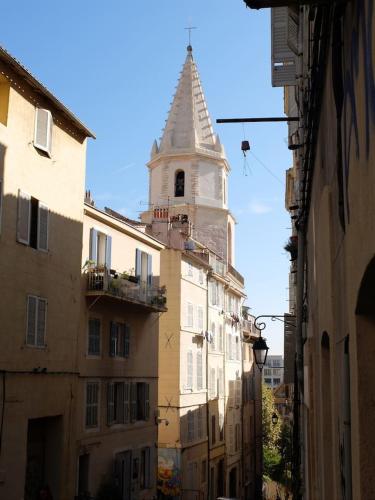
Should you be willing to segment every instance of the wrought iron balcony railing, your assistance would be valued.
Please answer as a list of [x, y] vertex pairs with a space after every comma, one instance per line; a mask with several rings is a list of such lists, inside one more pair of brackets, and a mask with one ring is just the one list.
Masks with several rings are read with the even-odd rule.
[[96, 267], [87, 269], [87, 295], [105, 295], [120, 300], [142, 306], [151, 311], [163, 312], [167, 311], [166, 302], [166, 291], [165, 287], [157, 287], [141, 282], [139, 283], [137, 278], [133, 276], [125, 276], [115, 272], [111, 271], [104, 267]]

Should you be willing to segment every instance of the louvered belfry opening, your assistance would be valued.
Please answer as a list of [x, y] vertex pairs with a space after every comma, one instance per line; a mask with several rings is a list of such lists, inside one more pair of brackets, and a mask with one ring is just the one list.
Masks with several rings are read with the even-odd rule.
[[176, 172], [175, 179], [175, 197], [182, 197], [184, 196], [185, 188], [185, 175], [184, 171], [181, 170]]

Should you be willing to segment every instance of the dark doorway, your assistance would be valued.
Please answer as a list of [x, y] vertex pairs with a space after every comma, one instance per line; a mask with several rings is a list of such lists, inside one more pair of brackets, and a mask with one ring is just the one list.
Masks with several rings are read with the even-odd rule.
[[79, 497], [84, 497], [89, 495], [89, 462], [90, 454], [84, 454], [79, 456], [78, 473], [78, 493]]
[[132, 451], [126, 451], [116, 454], [116, 473], [118, 484], [121, 494], [122, 500], [131, 500], [132, 469]]
[[220, 497], [224, 496], [224, 459], [221, 459], [218, 464], [217, 481], [217, 496]]
[[234, 498], [238, 497], [237, 496], [237, 468], [235, 467], [231, 469], [229, 476], [229, 497]]
[[62, 442], [62, 416], [37, 419], [30, 419], [28, 423], [27, 446], [27, 454], [25, 484], [25, 500], [34, 500], [38, 498], [40, 489], [44, 486], [48, 485], [54, 500], [58, 500], [60, 488], [60, 477]]

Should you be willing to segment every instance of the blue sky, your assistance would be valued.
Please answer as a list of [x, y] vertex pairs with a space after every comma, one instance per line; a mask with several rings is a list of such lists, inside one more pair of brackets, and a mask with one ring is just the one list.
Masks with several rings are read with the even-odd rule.
[[[17, 58], [97, 135], [97, 141], [90, 141], [88, 147], [86, 184], [91, 190], [98, 206], [110, 206], [135, 219], [146, 206], [148, 193], [148, 178], [146, 166], [153, 140], [160, 137], [186, 53], [187, 32], [184, 28], [189, 25], [198, 27], [192, 33], [192, 45], [212, 121], [225, 117], [262, 116], [283, 116], [283, 89], [271, 87], [270, 68], [270, 32], [269, 11], [250, 11], [241, 0], [144, 0], [74, 1], [54, 2], [43, 0], [35, 2], [13, 0], [2, 7], [1, 45]], [[245, 276], [249, 303], [254, 314], [282, 313], [288, 309], [287, 295], [289, 261], [283, 247], [288, 237], [290, 222], [284, 208], [284, 187], [285, 171], [292, 162], [287, 147], [287, 128], [285, 124], [213, 125], [225, 147], [232, 170], [229, 182], [229, 202], [238, 223], [236, 230], [236, 268]], [[264, 333], [273, 353], [282, 353], [282, 323], [270, 323]], [[251, 142], [251, 150], [245, 166], [240, 142], [245, 138]]]

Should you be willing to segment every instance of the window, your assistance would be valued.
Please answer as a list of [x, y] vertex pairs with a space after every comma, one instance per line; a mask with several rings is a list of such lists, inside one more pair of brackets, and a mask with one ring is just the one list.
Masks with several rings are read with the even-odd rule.
[[188, 264], [187, 262], [188, 269], [187, 274], [189, 277], [193, 277], [193, 265], [189, 262]]
[[227, 351], [229, 360], [233, 360], [233, 345], [232, 338], [233, 336], [229, 333], [227, 333]]
[[204, 323], [203, 311], [203, 307], [202, 306], [198, 306], [197, 308], [198, 316], [198, 329], [199, 331], [203, 331]]
[[201, 483], [206, 483], [207, 477], [207, 461], [205, 458], [201, 463]]
[[180, 170], [176, 172], [175, 177], [175, 197], [183, 197], [184, 195], [185, 181], [185, 175], [184, 171]]
[[27, 330], [26, 341], [27, 345], [39, 347], [44, 347], [45, 343], [46, 327], [47, 301], [46, 299], [30, 295], [27, 298]]
[[141, 249], [136, 249], [136, 257], [135, 274], [138, 278], [140, 282], [149, 286], [152, 286], [153, 282], [152, 271], [152, 255], [140, 250]]
[[47, 206], [35, 198], [19, 190], [18, 201], [17, 237], [17, 241], [24, 244], [43, 251], [48, 251], [48, 229], [49, 211]]
[[187, 413], [187, 440], [190, 442], [194, 440], [194, 414], [193, 412], [189, 410]]
[[186, 326], [192, 328], [193, 328], [193, 304], [189, 302], [187, 304], [187, 311]]
[[264, 383], [267, 384], [271, 385], [272, 381], [271, 378], [264, 378]]
[[235, 426], [235, 450], [233, 451], [237, 452], [240, 450], [241, 434], [240, 424], [238, 422]]
[[129, 421], [129, 383], [121, 382], [112, 382], [107, 385], [107, 423], [108, 425], [128, 423]]
[[50, 156], [51, 154], [52, 132], [53, 121], [51, 112], [49, 110], [38, 108], [36, 108], [35, 124], [34, 137], [34, 146], [39, 149], [45, 152]]
[[240, 340], [238, 336], [236, 336], [235, 339], [235, 344], [236, 356], [236, 360], [240, 360]]
[[100, 356], [100, 334], [101, 324], [100, 319], [96, 318], [90, 318], [88, 325], [88, 355]]
[[150, 447], [144, 447], [146, 448], [142, 448], [141, 452], [140, 475], [140, 488], [143, 489], [147, 489], [151, 487], [150, 468], [150, 460], [151, 452]]
[[197, 413], [197, 431], [198, 439], [202, 439], [203, 437], [203, 412], [202, 407], [199, 407]]
[[99, 382], [87, 382], [86, 387], [86, 409], [85, 424], [86, 428], [93, 428], [98, 427], [99, 400]]
[[215, 323], [212, 323], [211, 328], [212, 335], [211, 350], [215, 351], [216, 349], [216, 327]]
[[204, 283], [204, 273], [202, 268], [200, 268], [199, 271], [199, 283], [202, 284]]
[[265, 368], [264, 371], [264, 375], [266, 376], [270, 376], [272, 374], [272, 370], [269, 368]]
[[213, 415], [211, 417], [211, 444], [214, 445], [215, 445], [216, 441], [216, 417], [217, 416]]
[[281, 379], [279, 378], [274, 378], [273, 381], [273, 385], [279, 385], [281, 381]]
[[192, 389], [193, 387], [193, 355], [192, 351], [188, 351], [187, 354], [187, 388]]
[[211, 284], [211, 305], [218, 305], [218, 284], [216, 281], [212, 281]]
[[219, 325], [218, 346], [218, 348], [221, 353], [223, 350], [223, 326], [221, 325]]
[[109, 354], [113, 357], [119, 357], [128, 358], [130, 353], [130, 327], [126, 324], [111, 322], [110, 327], [110, 350]]
[[211, 398], [215, 398], [216, 396], [216, 377], [215, 368], [211, 368], [210, 371], [210, 396]]
[[203, 388], [203, 368], [202, 357], [202, 353], [203, 352], [199, 351], [197, 353], [197, 390], [202, 390]]
[[225, 396], [224, 395], [224, 375], [223, 368], [218, 368], [218, 392], [221, 397]]
[[137, 407], [136, 414], [136, 420], [149, 420], [149, 406], [150, 408], [149, 399], [149, 383], [138, 382], [135, 384], [136, 388], [136, 403]]
[[89, 259], [95, 262], [95, 265], [99, 267], [104, 266], [108, 269], [112, 268], [111, 267], [111, 254], [112, 240], [111, 236], [105, 234], [91, 227], [90, 234], [90, 248]]

